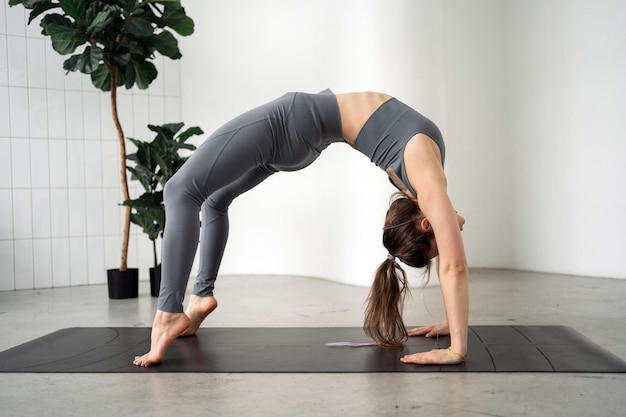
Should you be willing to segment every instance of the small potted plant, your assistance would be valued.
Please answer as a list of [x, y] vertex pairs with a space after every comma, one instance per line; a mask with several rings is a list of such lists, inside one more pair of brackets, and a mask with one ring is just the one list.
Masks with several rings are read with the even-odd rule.
[[[179, 0], [9, 0], [9, 6], [21, 5], [30, 11], [29, 23], [41, 16], [42, 34], [50, 37], [53, 49], [61, 55], [71, 55], [62, 63], [65, 71], [77, 71], [90, 75], [92, 83], [95, 87], [110, 94], [112, 118], [116, 129], [119, 146], [121, 186], [124, 200], [129, 199], [126, 171], [126, 151], [125, 136], [118, 116], [117, 87], [147, 89], [157, 76], [158, 72], [152, 61], [157, 53], [172, 59], [180, 59], [182, 55], [179, 50], [177, 40], [169, 29], [184, 37], [194, 33], [194, 22], [186, 13]], [[131, 207], [127, 206], [124, 213], [124, 221], [119, 268], [107, 270], [109, 298], [116, 299], [137, 297], [138, 269], [127, 267]], [[83, 50], [76, 53], [79, 48]]]
[[165, 214], [163, 202], [163, 190], [166, 183], [171, 177], [184, 163], [189, 157], [181, 154], [182, 150], [193, 151], [195, 146], [186, 142], [191, 136], [204, 134], [200, 127], [191, 127], [178, 134], [183, 127], [184, 123], [166, 124], [160, 126], [148, 125], [148, 128], [157, 134], [151, 142], [149, 142], [128, 138], [137, 148], [136, 152], [128, 155], [126, 159], [135, 165], [126, 167], [131, 174], [131, 179], [137, 181], [142, 185], [144, 192], [138, 198], [125, 200], [123, 204], [132, 209], [130, 216], [131, 222], [142, 228], [152, 243], [153, 251], [153, 265], [150, 269], [150, 287], [152, 296], [158, 296], [160, 284], [160, 266], [158, 262], [156, 240], [162, 235], [165, 225]]

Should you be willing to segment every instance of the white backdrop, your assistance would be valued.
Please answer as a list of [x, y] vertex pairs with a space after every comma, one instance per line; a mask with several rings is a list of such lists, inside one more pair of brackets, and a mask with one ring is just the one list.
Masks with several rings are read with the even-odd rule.
[[[442, 64], [442, 47], [432, 45], [433, 34], [441, 34], [440, 8], [408, 3], [401, 8], [391, 7], [386, 2], [325, 0], [312, 2], [269, 1], [189, 2], [187, 9], [197, 22], [196, 34], [182, 45], [188, 52], [182, 65], [183, 116], [187, 122], [201, 125], [209, 131], [247, 109], [270, 100], [290, 90], [316, 92], [329, 87], [336, 92], [368, 90], [383, 91], [393, 94], [436, 119], [442, 119], [444, 106], [443, 75], [437, 70]], [[316, 276], [349, 283], [367, 285], [375, 269], [386, 255], [381, 243], [381, 229], [389, 197], [395, 190], [389, 183], [385, 174], [361, 154], [342, 144], [333, 144], [310, 168], [294, 173], [278, 173], [260, 186], [236, 200], [231, 208], [231, 234], [221, 273], [271, 273]], [[424, 69], [430, 73], [427, 77], [415, 77], [413, 73], [422, 59], [438, 64]], [[422, 14], [424, 22], [419, 28], [413, 28], [406, 15]], [[412, 53], [397, 53], [392, 44]], [[400, 21], [404, 24], [379, 24]]]
[[[268, 1], [248, 0], [214, 1], [189, 0], [184, 5], [196, 22], [196, 34], [182, 41], [181, 88], [183, 121], [210, 131], [245, 110], [293, 90], [315, 92], [330, 87], [336, 92], [371, 90], [390, 93], [430, 117], [441, 128], [448, 147], [447, 171], [451, 196], [458, 210], [467, 216], [465, 239], [470, 266], [507, 268], [622, 278], [626, 277], [622, 236], [626, 230], [625, 157], [626, 37], [626, 4], [619, 1], [574, 2], [563, 0], [511, 2], [498, 0], [448, 1], [368, 0]], [[234, 202], [231, 211], [231, 235], [221, 273], [269, 273], [317, 276], [342, 282], [368, 285], [374, 269], [384, 257], [380, 230], [391, 188], [383, 172], [346, 145], [334, 144], [306, 171], [278, 174]]]

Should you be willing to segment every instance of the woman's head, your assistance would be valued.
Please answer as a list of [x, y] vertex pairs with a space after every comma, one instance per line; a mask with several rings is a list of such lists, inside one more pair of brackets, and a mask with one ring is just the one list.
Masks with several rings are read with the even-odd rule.
[[426, 267], [427, 275], [430, 271], [430, 259], [436, 256], [436, 245], [433, 233], [423, 215], [416, 201], [408, 198], [400, 193], [393, 195], [386, 217], [383, 229], [383, 244], [390, 254], [378, 268], [367, 301], [367, 305], [365, 313], [364, 330], [371, 337], [381, 346], [401, 347], [407, 338], [406, 331], [402, 318], [403, 302], [408, 287], [406, 273], [397, 262], [396, 258], [400, 260], [407, 265], [418, 268]]
[[416, 201], [408, 198], [400, 193], [393, 195], [385, 220], [383, 231], [383, 244], [388, 251], [407, 265], [418, 268], [426, 267], [430, 264], [430, 260], [436, 255], [436, 245], [433, 232], [421, 211]]

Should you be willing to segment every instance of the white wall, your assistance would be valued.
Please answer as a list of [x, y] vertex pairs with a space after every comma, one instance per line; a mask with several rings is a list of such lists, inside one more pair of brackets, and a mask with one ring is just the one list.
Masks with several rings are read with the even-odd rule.
[[[441, 127], [448, 146], [447, 171], [452, 199], [469, 220], [464, 233], [470, 266], [520, 269], [626, 278], [621, 237], [626, 230], [623, 214], [626, 198], [619, 190], [624, 176], [624, 92], [625, 55], [624, 2], [615, 1], [579, 2], [566, 0], [534, 1], [465, 0], [431, 1], [324, 1], [312, 2], [235, 0], [228, 2], [190, 2], [185, 6], [198, 22], [197, 35], [187, 40], [190, 49], [204, 51], [182, 62], [183, 117], [210, 130], [244, 110], [290, 90], [316, 91], [331, 86], [335, 91], [376, 90], [391, 93], [432, 118]], [[367, 284], [375, 267], [383, 255], [379, 228], [391, 189], [382, 173], [359, 154], [334, 144], [318, 162], [303, 172], [277, 175], [233, 205], [233, 230], [222, 273], [272, 272], [317, 275], [346, 282]]]
[[[443, 120], [445, 113], [443, 74], [439, 70], [443, 62], [443, 43], [440, 6], [426, 2], [336, 1], [297, 2], [278, 0], [263, 2], [236, 0], [227, 2], [189, 2], [186, 7], [189, 14], [196, 17], [196, 35], [183, 41], [186, 49], [202, 52], [182, 62], [183, 115], [191, 123], [200, 124], [209, 131], [243, 111], [293, 90], [314, 92], [330, 87], [336, 92], [367, 90], [384, 91], [395, 95], [439, 121]], [[381, 228], [389, 197], [394, 190], [383, 173], [364, 156], [343, 145], [334, 144], [312, 166], [301, 172], [275, 175], [259, 187], [243, 196], [231, 206], [231, 234], [221, 273], [275, 273], [319, 276], [348, 283], [368, 284], [374, 270], [386, 255], [381, 243]], [[413, 19], [417, 16], [421, 24], [415, 25]], [[433, 64], [422, 66], [421, 61]]]
[[446, 167], [450, 193], [458, 211], [466, 217], [467, 221], [463, 234], [469, 264], [473, 267], [510, 268], [513, 262], [512, 243], [512, 216], [513, 204], [509, 195], [513, 176], [509, 137], [510, 63], [508, 57], [509, 49], [507, 1], [479, 0], [466, 1], [458, 0], [443, 2], [444, 17], [443, 21], [445, 65], [441, 68], [445, 75], [446, 112], [447, 116], [444, 122], [448, 155]]
[[[105, 283], [106, 269], [119, 267], [121, 235], [121, 221], [118, 146], [110, 112], [109, 95], [92, 87], [89, 77], [74, 73], [66, 75], [62, 68], [63, 58], [51, 49], [50, 40], [40, 35], [41, 29], [36, 22], [27, 27], [27, 15], [21, 6], [10, 8], [4, 0], [0, 5], [0, 290], [38, 288]], [[128, 136], [148, 139], [151, 134], [146, 127], [147, 123], [180, 122], [180, 80], [178, 64], [158, 59], [159, 76], [149, 91], [120, 91], [118, 102], [122, 124]], [[141, 267], [141, 278], [147, 278], [147, 269], [151, 263], [151, 245], [137, 228], [132, 228], [128, 267]]]
[[[626, 227], [625, 163], [626, 51], [626, 3], [618, 0], [577, 1], [571, 0], [444, 0], [322, 0], [318, 1], [188, 0], [184, 4], [198, 27], [195, 35], [180, 41], [184, 57], [180, 63], [160, 62], [161, 74], [150, 91], [124, 93], [121, 103], [127, 135], [142, 137], [148, 122], [176, 121], [181, 120], [209, 131], [239, 113], [290, 90], [317, 91], [329, 87], [336, 91], [375, 90], [391, 93], [433, 119], [440, 126], [448, 146], [447, 172], [452, 200], [468, 220], [464, 233], [470, 265], [626, 278], [623, 237]], [[106, 95], [94, 90], [84, 76], [62, 74], [61, 60], [39, 33], [38, 26], [26, 26], [23, 8], [9, 8], [4, 2], [0, 6], [0, 290], [98, 283], [104, 282], [104, 270], [118, 265], [120, 215], [116, 144]], [[279, 174], [233, 203], [231, 237], [221, 273], [279, 273], [309, 275], [368, 285], [374, 268], [386, 254], [380, 243], [380, 227], [392, 188], [382, 172], [363, 156], [336, 143], [312, 166], [298, 173]], [[150, 243], [134, 229], [129, 263], [146, 269], [150, 262]], [[77, 109], [83, 109], [82, 119], [67, 116]]]
[[511, 98], [510, 151], [514, 156], [514, 177], [510, 197], [513, 202], [514, 237], [511, 241], [514, 258], [511, 267], [574, 274], [626, 278], [626, 246], [624, 239], [626, 228], [626, 46], [626, 3], [618, 0], [584, 1], [553, 0], [549, 1], [512, 2], [509, 12], [510, 20]]

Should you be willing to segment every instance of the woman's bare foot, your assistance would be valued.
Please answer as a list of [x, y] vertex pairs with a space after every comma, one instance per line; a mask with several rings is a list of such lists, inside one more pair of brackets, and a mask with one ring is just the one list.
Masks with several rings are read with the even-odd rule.
[[188, 336], [196, 334], [201, 324], [204, 320], [218, 305], [217, 301], [213, 296], [203, 297], [195, 295], [191, 295], [188, 306], [185, 313], [190, 319], [189, 327], [180, 336]]
[[154, 320], [151, 335], [151, 344], [150, 351], [142, 356], [135, 359], [133, 363], [138, 366], [142, 366], [146, 367], [160, 363], [167, 349], [176, 338], [182, 334], [189, 326], [190, 321], [186, 314], [182, 313], [169, 313], [157, 310]]

